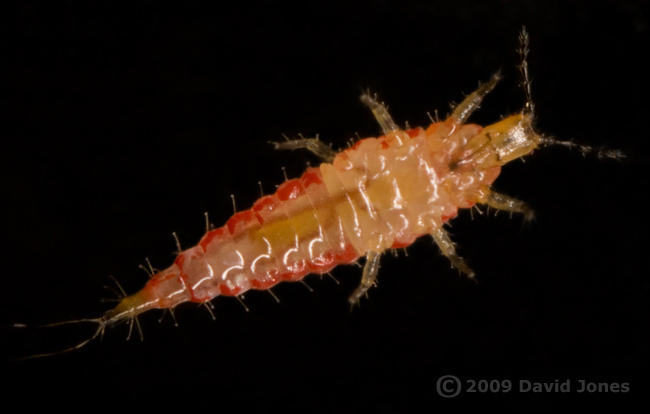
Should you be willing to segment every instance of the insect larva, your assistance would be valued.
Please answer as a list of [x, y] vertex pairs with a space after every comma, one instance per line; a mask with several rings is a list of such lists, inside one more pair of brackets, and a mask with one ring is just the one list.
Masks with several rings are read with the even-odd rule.
[[[317, 139], [301, 139], [275, 144], [278, 149], [309, 149], [324, 161], [320, 166], [308, 169], [299, 179], [286, 180], [273, 195], [262, 196], [250, 209], [235, 213], [224, 226], [207, 232], [196, 246], [181, 252], [170, 267], [154, 274], [139, 292], [125, 297], [116, 307], [99, 318], [81, 320], [98, 324], [97, 330], [91, 338], [67, 350], [77, 349], [101, 335], [107, 327], [126, 320], [135, 321], [138, 315], [151, 309], [171, 309], [184, 302], [206, 303], [218, 296], [238, 296], [251, 289], [265, 290], [283, 281], [299, 281], [309, 273], [325, 274], [338, 265], [356, 262], [362, 255], [366, 259], [360, 284], [348, 299], [355, 305], [376, 281], [381, 255], [388, 249], [410, 246], [419, 236], [430, 235], [453, 266], [471, 278], [475, 274], [459, 256], [443, 225], [456, 216], [459, 210], [481, 204], [503, 211], [521, 213], [530, 218], [533, 211], [521, 201], [493, 191], [491, 187], [504, 164], [527, 155], [543, 145], [563, 145], [593, 153], [593, 148], [553, 139], [537, 133], [533, 126], [535, 108], [532, 101], [527, 61], [528, 35], [524, 28], [520, 35], [521, 72], [526, 99], [524, 110], [485, 127], [465, 122], [501, 78], [498, 73], [463, 100], [446, 120], [433, 123], [426, 128], [401, 129], [392, 119], [385, 106], [366, 93], [360, 98], [372, 111], [383, 132], [381, 137], [361, 139], [348, 149], [337, 153]], [[623, 157], [618, 151], [600, 151], [597, 155], [615, 158]]]

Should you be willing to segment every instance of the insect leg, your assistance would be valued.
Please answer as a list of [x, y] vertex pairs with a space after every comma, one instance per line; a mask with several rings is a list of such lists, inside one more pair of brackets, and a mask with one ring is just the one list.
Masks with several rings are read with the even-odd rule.
[[532, 220], [534, 217], [534, 211], [525, 203], [517, 199], [495, 192], [491, 192], [484, 202], [485, 204], [498, 210], [510, 212], [523, 213], [526, 221]]
[[494, 89], [497, 83], [501, 78], [499, 71], [493, 75], [489, 81], [479, 86], [479, 88], [466, 97], [455, 109], [450, 117], [456, 121], [456, 123], [460, 125], [466, 122], [469, 117], [479, 106], [485, 96]]
[[373, 251], [368, 251], [365, 264], [363, 271], [361, 283], [355, 290], [348, 300], [352, 306], [358, 303], [360, 299], [375, 282], [378, 272], [381, 253]]
[[462, 258], [457, 255], [454, 244], [445, 230], [440, 228], [433, 231], [431, 234], [441, 251], [451, 262], [454, 267], [471, 278], [475, 277], [475, 272], [466, 265]]
[[380, 125], [384, 134], [387, 135], [391, 133], [399, 130], [399, 128], [392, 119], [385, 106], [374, 98], [367, 94], [363, 94], [360, 99], [366, 105], [371, 109], [376, 119]]
[[275, 149], [290, 150], [299, 149], [303, 148], [307, 149], [319, 157], [325, 162], [329, 162], [333, 161], [336, 155], [336, 152], [323, 142], [316, 138], [305, 138], [307, 139], [289, 140], [281, 143], [269, 142], [274, 145]]

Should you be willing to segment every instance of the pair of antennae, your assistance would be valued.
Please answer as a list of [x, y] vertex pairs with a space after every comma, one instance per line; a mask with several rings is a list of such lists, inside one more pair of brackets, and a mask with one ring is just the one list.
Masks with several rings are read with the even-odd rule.
[[[521, 63], [517, 66], [523, 79], [521, 85], [523, 87], [526, 97], [526, 103], [523, 112], [534, 118], [535, 106], [532, 99], [531, 89], [532, 82], [530, 79], [527, 59], [529, 51], [530, 38], [525, 26], [523, 26], [519, 34], [519, 47], [517, 51], [520, 57]], [[543, 145], [560, 145], [571, 149], [575, 149], [581, 152], [583, 156], [590, 155], [594, 155], [600, 159], [606, 158], [610, 158], [618, 160], [625, 158], [625, 154], [620, 150], [610, 150], [602, 148], [595, 148], [587, 145], [577, 144], [572, 141], [561, 141], [551, 137], [544, 136], [540, 143]]]

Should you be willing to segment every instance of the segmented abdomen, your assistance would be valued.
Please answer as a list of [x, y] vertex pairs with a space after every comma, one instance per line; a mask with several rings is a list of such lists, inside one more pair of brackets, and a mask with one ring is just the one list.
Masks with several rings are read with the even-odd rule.
[[159, 307], [169, 307], [185, 301], [205, 302], [219, 295], [238, 295], [250, 289], [266, 289], [282, 281], [296, 281], [310, 273], [325, 273], [337, 265], [351, 263], [370, 250], [378, 252], [411, 244], [418, 236], [431, 232], [456, 215], [457, 208], [472, 205], [471, 187], [495, 179], [498, 171], [486, 178], [450, 171], [450, 159], [455, 151], [480, 130], [479, 126], [467, 125], [457, 130], [446, 130], [434, 124], [426, 130], [418, 128], [381, 137], [364, 139], [337, 155], [333, 162], [309, 169], [298, 179], [289, 180], [279, 186], [275, 194], [261, 197], [251, 209], [237, 213], [222, 227], [207, 233], [196, 246], [181, 253], [170, 268], [156, 275], [145, 288], [159, 303]]
[[[282, 281], [296, 281], [310, 273], [325, 273], [337, 265], [356, 261], [360, 254], [354, 249], [342, 228], [340, 221], [332, 213], [332, 202], [323, 183], [322, 174], [318, 168], [309, 168], [301, 178], [287, 181], [280, 186], [275, 194], [261, 197], [250, 210], [238, 212], [222, 227], [208, 232], [196, 246], [179, 254], [168, 275], [170, 284], [174, 278], [184, 286], [178, 290], [178, 296], [196, 302], [203, 302], [219, 295], [238, 295], [250, 289], [266, 289]], [[167, 288], [161, 295], [167, 295], [171, 289]], [[164, 271], [154, 277], [165, 277]], [[184, 294], [179, 290], [187, 290]]]

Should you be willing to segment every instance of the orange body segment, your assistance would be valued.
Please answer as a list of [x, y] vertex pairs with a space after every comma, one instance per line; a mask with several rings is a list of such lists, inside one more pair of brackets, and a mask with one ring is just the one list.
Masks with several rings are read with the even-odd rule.
[[[459, 208], [468, 208], [486, 199], [490, 186], [500, 172], [500, 163], [495, 161], [494, 150], [485, 150], [485, 132], [499, 126], [483, 128], [474, 124], [460, 125], [449, 121], [431, 124], [427, 129], [417, 128], [406, 131], [407, 140], [395, 133], [380, 137], [362, 139], [352, 147], [339, 153], [332, 162], [308, 169], [301, 178], [288, 181], [279, 186], [275, 194], [262, 197], [251, 209], [236, 213], [223, 227], [208, 232], [196, 246], [180, 253], [171, 267], [154, 275], [141, 293], [127, 298], [118, 308], [131, 307], [130, 317], [150, 308], [170, 308], [187, 301], [206, 302], [219, 295], [232, 296], [241, 294], [251, 289], [267, 289], [282, 281], [296, 281], [311, 273], [325, 274], [337, 265], [354, 262], [369, 251], [380, 253], [388, 249], [409, 246], [417, 237], [437, 231], [448, 220], [456, 216]], [[482, 151], [493, 157], [481, 156]], [[473, 158], [471, 163], [463, 160]]]

